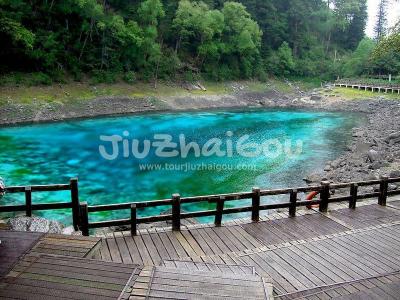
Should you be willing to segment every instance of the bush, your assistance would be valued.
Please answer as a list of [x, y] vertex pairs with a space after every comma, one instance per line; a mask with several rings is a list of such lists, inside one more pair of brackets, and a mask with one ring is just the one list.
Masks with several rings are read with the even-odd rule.
[[104, 83], [115, 83], [117, 80], [117, 75], [115, 72], [102, 70], [99, 70], [92, 72], [91, 80], [93, 84]]
[[134, 83], [136, 80], [136, 73], [133, 71], [130, 71], [126, 72], [123, 76], [123, 80], [128, 83]]

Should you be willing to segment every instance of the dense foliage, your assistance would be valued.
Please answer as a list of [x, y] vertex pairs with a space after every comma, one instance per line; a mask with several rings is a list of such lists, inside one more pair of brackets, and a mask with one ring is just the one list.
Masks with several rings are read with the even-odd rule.
[[[280, 76], [316, 76], [330, 78], [337, 76], [352, 76], [372, 71], [389, 71], [384, 67], [388, 60], [398, 60], [398, 51], [390, 45], [396, 42], [396, 36], [381, 40], [388, 52], [382, 54], [373, 52], [375, 47], [374, 42], [363, 38], [367, 17], [366, 0], [240, 0], [236, 2], [221, 0], [130, 0], [0, 0], [0, 38], [3, 44], [0, 50], [1, 74], [30, 72], [38, 76], [37, 82], [47, 82], [72, 76], [77, 81], [88, 75], [94, 80], [108, 82], [121, 78], [131, 83], [137, 79], [155, 81], [159, 78], [192, 80], [200, 76], [216, 80], [263, 77], [269, 74]], [[370, 59], [375, 59], [375, 67], [367, 66], [373, 64]]]

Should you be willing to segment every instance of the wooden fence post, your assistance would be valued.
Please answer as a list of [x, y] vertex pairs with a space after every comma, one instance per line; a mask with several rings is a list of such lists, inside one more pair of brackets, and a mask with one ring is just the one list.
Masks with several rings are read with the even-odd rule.
[[81, 218], [80, 225], [79, 225], [83, 236], [89, 236], [89, 229], [88, 210], [88, 206], [87, 202], [82, 202], [80, 205], [80, 220]]
[[223, 211], [224, 207], [225, 197], [221, 196], [217, 201], [216, 205], [216, 209], [215, 222], [214, 222], [216, 227], [220, 227], [222, 223]]
[[26, 211], [26, 216], [28, 217], [32, 217], [32, 191], [30, 185], [29, 187], [25, 187], [25, 193]]
[[319, 211], [322, 212], [327, 212], [328, 208], [329, 199], [330, 195], [330, 182], [328, 181], [323, 181], [321, 182], [322, 188], [322, 192], [321, 190], [320, 196], [321, 202], [319, 206]]
[[291, 217], [295, 217], [296, 215], [296, 209], [297, 195], [298, 191], [296, 189], [292, 189], [290, 193], [290, 204], [291, 204], [289, 208], [289, 216]]
[[388, 177], [386, 176], [381, 176], [381, 181], [380, 185], [379, 194], [378, 204], [382, 206], [386, 206], [387, 195], [388, 189]]
[[136, 236], [137, 234], [137, 209], [136, 204], [131, 204], [131, 234], [132, 236]]
[[175, 231], [180, 231], [181, 223], [180, 217], [181, 211], [181, 202], [180, 195], [178, 194], [173, 194], [172, 199], [172, 230]]
[[351, 209], [355, 209], [356, 207], [357, 200], [358, 186], [357, 184], [352, 184], [350, 188], [350, 194], [351, 198], [349, 202], [349, 208]]
[[78, 230], [80, 223], [79, 225], [80, 220], [79, 215], [79, 205], [80, 207], [79, 200], [78, 183], [78, 179], [76, 178], [72, 178], [71, 180], [70, 178], [71, 197], [72, 209], [73, 225], [75, 230]]
[[252, 196], [252, 221], [255, 222], [259, 222], [260, 203], [260, 188], [256, 187], [255, 186], [252, 190], [253, 195]]

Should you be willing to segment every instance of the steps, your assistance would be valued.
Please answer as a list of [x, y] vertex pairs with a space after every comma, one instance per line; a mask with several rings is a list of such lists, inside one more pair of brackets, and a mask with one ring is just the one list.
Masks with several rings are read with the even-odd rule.
[[161, 266], [154, 266], [144, 267], [135, 281], [130, 292], [129, 299], [199, 299], [204, 300], [213, 299], [272, 299], [272, 285], [269, 281], [255, 274], [254, 267], [234, 265], [221, 265], [201, 262], [181, 261], [171, 261], [164, 261]]

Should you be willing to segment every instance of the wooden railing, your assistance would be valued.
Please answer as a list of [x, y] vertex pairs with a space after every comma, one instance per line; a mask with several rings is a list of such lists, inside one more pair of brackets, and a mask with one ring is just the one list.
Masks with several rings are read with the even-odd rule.
[[[89, 236], [89, 229], [130, 225], [132, 234], [136, 236], [139, 224], [166, 221], [172, 221], [172, 230], [177, 231], [181, 230], [181, 220], [191, 218], [214, 216], [214, 226], [221, 226], [223, 215], [239, 213], [250, 212], [252, 222], [258, 222], [260, 218], [260, 212], [270, 210], [288, 208], [290, 217], [295, 217], [297, 208], [312, 205], [319, 205], [319, 211], [324, 212], [328, 210], [329, 203], [348, 202], [351, 209], [355, 209], [358, 200], [373, 198], [378, 198], [378, 205], [386, 206], [387, 196], [400, 195], [400, 190], [388, 191], [388, 184], [400, 182], [400, 178], [393, 178], [383, 177], [378, 180], [332, 184], [326, 181], [316, 186], [310, 186], [291, 189], [285, 189], [263, 190], [259, 188], [253, 188], [251, 192], [234, 193], [191, 197], [182, 197], [178, 194], [172, 195], [171, 199], [113, 204], [89, 206], [87, 202], [79, 202], [78, 187], [78, 179], [71, 179], [69, 184], [22, 186], [11, 186], [5, 188], [6, 193], [25, 193], [25, 204], [0, 206], [0, 212], [8, 212], [25, 211], [27, 216], [31, 216], [34, 210], [71, 209], [74, 228], [82, 231], [83, 235]], [[32, 199], [32, 192], [59, 191], [64, 191], [71, 190], [71, 202], [33, 204]], [[96, 222], [89, 222], [89, 213], [109, 211], [116, 211], [118, 210], [130, 210], [130, 217], [126, 219], [111, 220]], [[172, 206], [171, 214], [142, 217], [138, 217], [138, 210], [153, 207], [160, 207], [163, 206]], [[182, 204], [198, 203], [209, 202], [216, 204], [216, 208], [212, 210], [189, 212], [183, 212], [181, 208]], [[268, 204], [261, 204], [261, 197], [271, 196], [288, 195], [289, 202]], [[225, 202], [251, 199], [251, 206], [225, 208]], [[314, 191], [319, 192], [319, 199], [310, 201], [298, 199], [298, 193], [308, 193]], [[359, 188], [367, 186], [379, 186], [378, 192], [365, 193], [359, 194]], [[349, 196], [331, 196], [331, 191], [338, 189], [349, 189]]]
[[[8, 205], [0, 206], [0, 213], [8, 212], [12, 212], [25, 211], [27, 216], [32, 216], [32, 211], [45, 210], [72, 209], [72, 219], [75, 230], [79, 229], [80, 220], [79, 205], [78, 179], [74, 178], [70, 180], [69, 184], [38, 185], [26, 186], [11, 186], [5, 187], [4, 192], [8, 194], [9, 193], [25, 193], [25, 204], [19, 205]], [[69, 190], [71, 192], [70, 201], [68, 202], [44, 203], [36, 204], [32, 202], [32, 193], [39, 192], [68, 191]]]
[[[137, 232], [138, 224], [154, 222], [168, 221], [172, 221], [172, 230], [177, 231], [181, 230], [181, 220], [185, 219], [211, 216], [215, 217], [214, 222], [216, 226], [221, 226], [223, 215], [247, 212], [251, 212], [251, 221], [258, 222], [261, 211], [277, 209], [288, 208], [290, 217], [295, 217], [297, 207], [313, 205], [319, 205], [319, 211], [324, 212], [328, 210], [329, 203], [344, 202], [349, 202], [349, 208], [355, 209], [358, 200], [378, 197], [378, 205], [385, 206], [387, 197], [393, 195], [400, 195], [400, 190], [388, 191], [388, 183], [400, 182], [400, 178], [393, 178], [383, 177], [379, 180], [374, 180], [348, 183], [332, 184], [326, 181], [317, 186], [302, 187], [291, 189], [262, 190], [258, 188], [253, 188], [251, 192], [213, 195], [194, 197], [182, 197], [178, 194], [174, 194], [170, 199], [142, 202], [136, 202], [105, 205], [89, 206], [86, 202], [80, 203], [81, 221], [81, 229], [84, 235], [88, 235], [90, 229], [114, 226], [131, 226], [131, 234], [136, 236]], [[97, 222], [89, 222], [89, 213], [109, 211], [114, 211], [116, 210], [130, 210], [130, 218]], [[138, 218], [138, 210], [150, 207], [159, 207], [162, 206], [172, 206], [171, 214], [143, 217]], [[196, 203], [200, 202], [212, 202], [216, 203], [216, 208], [211, 210], [192, 212], [182, 212], [181, 204]], [[289, 202], [269, 204], [261, 204], [261, 197], [270, 196], [276, 195], [289, 195]], [[243, 200], [245, 199], [251, 200], [251, 206], [247, 206], [231, 208], [224, 208], [225, 202], [232, 201]], [[308, 193], [316, 190], [320, 195], [319, 199], [310, 201], [298, 200], [298, 193]], [[344, 189], [349, 187], [350, 191], [349, 196], [343, 196], [331, 197], [331, 189]], [[372, 186], [379, 186], [379, 192], [358, 194], [359, 187]]]

